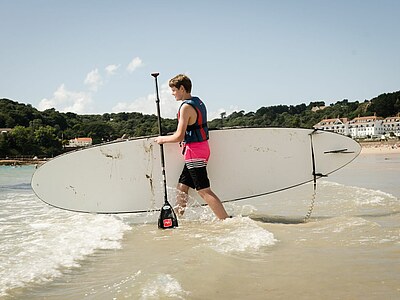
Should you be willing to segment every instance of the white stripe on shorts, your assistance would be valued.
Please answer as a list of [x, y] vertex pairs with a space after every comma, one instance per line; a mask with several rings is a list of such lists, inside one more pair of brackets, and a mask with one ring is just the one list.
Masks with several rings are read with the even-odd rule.
[[206, 167], [207, 165], [207, 161], [203, 159], [191, 159], [193, 160], [189, 160], [185, 161], [185, 163], [188, 169], [197, 168]]

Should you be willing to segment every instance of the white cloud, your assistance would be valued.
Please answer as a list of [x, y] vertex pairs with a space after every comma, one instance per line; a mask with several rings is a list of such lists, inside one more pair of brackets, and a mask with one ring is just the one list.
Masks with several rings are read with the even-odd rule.
[[111, 65], [106, 66], [105, 68], [107, 75], [111, 76], [114, 75], [115, 75], [116, 71], [119, 69], [120, 65], [111, 64]]
[[45, 98], [41, 100], [37, 108], [42, 111], [47, 109], [54, 108], [59, 111], [64, 112], [72, 112], [80, 114], [85, 113], [88, 111], [92, 102], [91, 95], [88, 93], [82, 92], [78, 92], [70, 91], [66, 89], [63, 83], [54, 93], [52, 98], [50, 99]]
[[[157, 94], [153, 93], [143, 97], [138, 98], [130, 102], [120, 102], [115, 105], [112, 109], [113, 112], [139, 112], [145, 114], [157, 114], [156, 105], [156, 95]], [[177, 117], [177, 112], [181, 103], [180, 101], [176, 101], [172, 94], [168, 84], [168, 81], [161, 86], [160, 91], [160, 106], [161, 116], [164, 118], [169, 118], [173, 119]], [[208, 111], [208, 121], [210, 121], [217, 118], [221, 118], [221, 113], [226, 111], [226, 116], [228, 116], [232, 113], [241, 110], [236, 106], [230, 106], [228, 109], [224, 108], [220, 108], [215, 111]]]
[[[120, 102], [112, 108], [112, 112], [140, 112], [144, 114], [157, 114], [156, 105], [156, 94], [154, 93], [146, 96], [136, 99], [131, 102]], [[172, 95], [167, 82], [161, 86], [159, 93], [160, 101], [160, 106], [161, 116], [164, 118], [176, 118], [180, 102], [176, 101]]]
[[208, 117], [207, 115], [208, 121], [210, 121], [218, 118], [219, 120], [221, 117], [221, 113], [225, 112], [226, 114], [226, 116], [228, 116], [234, 112], [237, 111], [237, 112], [242, 110], [237, 107], [238, 106], [230, 106], [229, 109], [221, 108], [220, 108], [216, 111], [211, 111], [213, 112], [208, 111]]
[[143, 64], [142, 60], [138, 57], [134, 57], [136, 58], [133, 58], [131, 62], [128, 64], [127, 69], [129, 73], [130, 73], [134, 72], [137, 68], [143, 65]]
[[84, 81], [84, 84], [88, 86], [90, 90], [95, 91], [99, 90], [98, 89], [103, 83], [102, 79], [97, 68], [88, 73]]

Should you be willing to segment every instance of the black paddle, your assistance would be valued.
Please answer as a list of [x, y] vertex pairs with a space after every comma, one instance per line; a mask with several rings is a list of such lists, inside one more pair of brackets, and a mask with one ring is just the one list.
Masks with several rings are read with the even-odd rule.
[[[162, 173], [164, 188], [164, 203], [161, 209], [160, 215], [158, 221], [158, 228], [164, 229], [178, 227], [178, 223], [176, 215], [172, 207], [168, 201], [167, 190], [166, 174], [165, 170], [164, 151], [163, 144], [160, 144], [161, 163]], [[158, 119], [159, 135], [163, 135], [161, 126], [160, 107], [160, 102], [158, 88], [158, 83], [157, 78], [160, 73], [153, 73], [151, 74], [155, 79], [156, 91], [156, 95], [157, 115]]]

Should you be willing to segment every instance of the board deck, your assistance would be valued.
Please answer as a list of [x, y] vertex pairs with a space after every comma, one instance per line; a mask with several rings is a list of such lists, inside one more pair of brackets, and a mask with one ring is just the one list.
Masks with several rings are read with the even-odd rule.
[[[271, 128], [244, 128], [210, 131], [210, 140], [211, 156], [208, 167], [208, 171], [213, 191], [225, 202], [260, 196], [298, 186], [314, 180], [314, 172], [318, 177], [328, 175], [346, 165], [356, 158], [361, 150], [360, 145], [348, 137], [333, 133], [306, 129]], [[86, 148], [61, 155], [40, 166], [33, 175], [31, 185], [37, 196], [45, 202], [56, 207], [73, 211], [100, 213], [128, 213], [143, 212], [160, 208], [163, 202], [163, 190], [159, 146], [154, 141], [154, 137], [148, 137], [114, 142]], [[178, 144], [164, 144], [167, 183], [168, 187], [175, 188], [183, 165], [181, 150]]]

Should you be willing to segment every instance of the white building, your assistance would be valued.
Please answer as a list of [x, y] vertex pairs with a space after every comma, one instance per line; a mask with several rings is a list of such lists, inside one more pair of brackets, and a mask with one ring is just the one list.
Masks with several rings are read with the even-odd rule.
[[347, 127], [348, 119], [346, 118], [338, 118], [334, 119], [324, 119], [322, 120], [317, 124], [313, 126], [316, 129], [322, 130], [329, 131], [345, 135], [348, 135], [348, 125]]
[[399, 137], [400, 137], [400, 116], [394, 117], [389, 117], [385, 119], [375, 116], [369, 116], [365, 117], [358, 117], [348, 121], [348, 118], [324, 119], [317, 124], [313, 126], [316, 129], [329, 131], [345, 135], [351, 136], [352, 138], [356, 138], [379, 137], [383, 135], [392, 133]]
[[67, 147], [82, 147], [91, 146], [92, 144], [92, 138], [84, 137], [86, 138], [77, 138], [69, 140], [69, 145], [68, 143]]
[[12, 131], [12, 129], [10, 128], [0, 128], [0, 133], [2, 134], [6, 134]]
[[358, 117], [351, 120], [348, 124], [349, 135], [353, 138], [377, 137], [382, 135], [382, 126], [383, 118], [375, 116], [368, 116], [366, 117]]
[[388, 117], [383, 120], [382, 125], [383, 134], [389, 134], [392, 132], [398, 137], [400, 137], [400, 117], [399, 115], [396, 117]]

